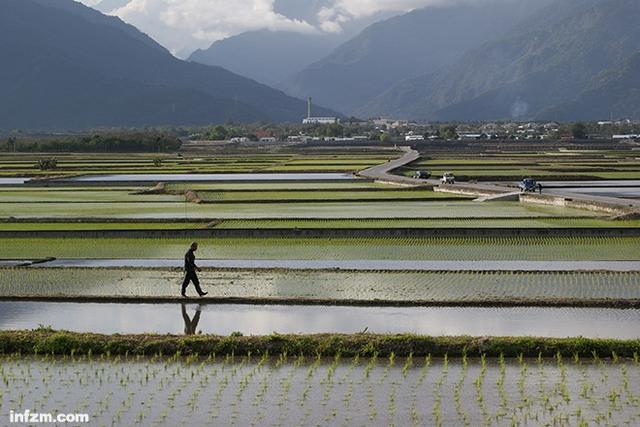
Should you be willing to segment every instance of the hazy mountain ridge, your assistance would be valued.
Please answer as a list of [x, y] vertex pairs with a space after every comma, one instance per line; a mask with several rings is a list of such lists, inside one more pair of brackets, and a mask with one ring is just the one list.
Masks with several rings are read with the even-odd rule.
[[[330, 53], [334, 49], [351, 38], [372, 23], [388, 17], [392, 13], [384, 12], [350, 21], [343, 31], [335, 33], [320, 31], [305, 33], [282, 31], [274, 31], [266, 29], [246, 32], [215, 42], [206, 49], [198, 49], [189, 56], [187, 60], [208, 65], [220, 66], [233, 72], [272, 86], [279, 86], [284, 81]], [[312, 25], [319, 25], [311, 12], [317, 12], [326, 1], [317, 1], [298, 12], [300, 16], [295, 15], [291, 18], [306, 20]], [[286, 5], [287, 13], [296, 12], [292, 2]]]
[[603, 72], [593, 78], [591, 84], [576, 98], [541, 112], [540, 117], [554, 117], [558, 120], [595, 120], [599, 119], [629, 117], [640, 118], [640, 74], [640, 49], [629, 58], [617, 66]]
[[[510, 118], [559, 119], [563, 117], [580, 118], [593, 107], [569, 102], [590, 88], [593, 79], [601, 73], [624, 62], [640, 45], [640, 27], [636, 24], [640, 18], [640, 9], [635, 0], [593, 0], [589, 1], [563, 1], [560, 6], [553, 5], [534, 17], [526, 27], [515, 29], [504, 37], [467, 52], [458, 62], [438, 72], [401, 82], [358, 111], [362, 115], [389, 115], [434, 120], [492, 120]], [[559, 105], [573, 106], [573, 111], [559, 109]], [[621, 111], [617, 114], [627, 115], [630, 111]]]
[[547, 0], [533, 3], [525, 0], [494, 0], [486, 2], [473, 4], [455, 4], [451, 6], [427, 7], [371, 25], [356, 37], [338, 48], [325, 58], [313, 64], [279, 86], [289, 94], [300, 97], [311, 95], [322, 104], [349, 113], [368, 103], [391, 86], [401, 80], [433, 72], [455, 61], [465, 52], [507, 32], [512, 26], [545, 4]]
[[318, 58], [327, 54], [342, 40], [342, 36], [327, 34], [305, 34], [289, 32], [275, 32], [268, 30], [248, 32], [213, 43], [208, 49], [198, 49], [187, 60], [204, 64], [220, 66], [233, 72], [267, 84], [274, 85], [280, 82], [287, 76], [307, 66]]
[[299, 121], [307, 111], [303, 101], [289, 97], [278, 91], [220, 68], [180, 61], [143, 34], [116, 18], [105, 16], [70, 0], [4, 0], [0, 5], [0, 56], [12, 59], [0, 68], [0, 93], [5, 101], [0, 114], [0, 127], [40, 129], [104, 126], [129, 126], [212, 123], [228, 120], [249, 121], [261, 120], [284, 121]]

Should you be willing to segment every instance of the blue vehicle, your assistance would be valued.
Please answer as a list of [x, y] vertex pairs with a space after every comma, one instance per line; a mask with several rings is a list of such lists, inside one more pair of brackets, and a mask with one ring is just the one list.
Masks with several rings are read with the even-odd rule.
[[539, 187], [539, 185], [535, 179], [531, 178], [524, 178], [519, 184], [519, 188], [521, 192], [535, 192]]
[[421, 170], [415, 172], [414, 177], [416, 179], [428, 179], [431, 177], [431, 173], [427, 171]]

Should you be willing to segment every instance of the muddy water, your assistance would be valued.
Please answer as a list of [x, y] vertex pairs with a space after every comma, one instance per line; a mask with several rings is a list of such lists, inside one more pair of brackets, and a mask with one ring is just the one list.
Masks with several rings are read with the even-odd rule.
[[509, 308], [429, 307], [368, 307], [231, 305], [227, 304], [198, 305], [194, 300], [181, 304], [109, 304], [87, 303], [7, 302], [0, 302], [0, 330], [31, 329], [43, 325], [73, 331], [107, 333], [166, 333], [179, 334], [196, 332], [227, 335], [235, 331], [248, 335], [262, 335], [274, 333], [353, 333], [365, 330], [374, 333], [408, 333], [435, 335], [576, 337], [640, 339], [640, 310], [629, 310], [586, 308], [535, 308], [531, 307]]
[[[213, 268], [268, 269], [313, 270], [329, 270], [333, 269], [369, 271], [374, 270], [397, 271], [621, 271], [640, 271], [640, 261], [496, 261], [482, 260], [478, 261], [416, 260], [221, 260], [203, 259], [198, 261], [199, 267]], [[51, 262], [33, 265], [33, 267], [80, 268], [178, 268], [183, 265], [183, 260], [179, 259], [60, 259]]]

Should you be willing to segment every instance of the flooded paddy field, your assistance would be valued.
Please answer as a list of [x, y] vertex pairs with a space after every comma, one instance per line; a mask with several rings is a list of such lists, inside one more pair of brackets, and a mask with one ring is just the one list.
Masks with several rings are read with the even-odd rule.
[[[56, 172], [40, 171], [36, 162], [43, 156], [23, 154], [0, 159], [0, 175], [58, 178], [26, 183], [21, 178], [0, 179], [0, 231], [77, 231], [122, 230], [121, 238], [88, 233], [79, 237], [38, 235], [0, 238], [0, 363], [0, 413], [16, 409], [89, 413], [96, 425], [182, 425], [187, 418], [194, 425], [357, 425], [635, 425], [640, 423], [640, 251], [640, 238], [632, 236], [639, 220], [613, 221], [605, 213], [559, 207], [448, 199], [425, 188], [401, 188], [353, 178], [352, 173], [399, 156], [395, 151], [367, 148], [349, 152], [323, 147], [312, 152], [217, 155], [60, 155]], [[610, 191], [611, 187], [591, 185], [581, 179], [632, 178], [640, 171], [627, 154], [605, 158], [603, 153], [494, 153], [484, 159], [470, 152], [457, 158], [441, 153], [396, 172], [411, 175], [413, 166], [436, 173], [450, 170], [463, 179], [517, 181], [525, 174], [540, 179], [567, 179], [569, 188]], [[277, 228], [389, 228], [388, 237], [271, 237], [205, 238], [190, 230]], [[202, 299], [181, 299], [182, 257], [192, 240], [199, 240], [200, 282], [209, 295]], [[514, 234], [484, 236], [451, 232], [396, 235], [393, 228], [512, 228]], [[517, 232], [528, 227], [542, 230], [554, 228], [619, 228], [615, 232], [550, 236]], [[159, 239], [129, 231], [183, 230]], [[26, 261], [51, 256], [59, 260], [30, 267], [18, 267]], [[598, 344], [574, 338], [559, 343], [561, 337], [599, 338]], [[619, 183], [625, 191], [635, 191], [632, 183]]]
[[27, 357], [1, 355], [0, 366], [5, 388], [0, 396], [0, 409], [7, 414], [15, 408], [31, 408], [40, 412], [89, 413], [94, 425], [178, 425], [188, 418], [193, 425], [288, 425], [294, 420], [299, 425], [559, 425], [636, 425], [640, 420], [640, 367], [637, 360], [589, 358], [565, 359], [419, 357], [403, 358], [388, 357], [318, 358], [292, 355], [215, 357], [63, 357], [43, 356]]
[[[270, 260], [219, 260], [203, 259], [198, 261], [199, 267], [212, 269], [285, 270], [337, 270], [360, 271], [450, 271], [493, 272], [498, 271], [509, 272], [563, 272], [576, 271], [640, 272], [640, 261], [511, 261], [477, 260], [473, 261], [425, 260]], [[34, 268], [181, 268], [184, 260], [178, 259], [56, 259], [35, 264]]]
[[28, 181], [29, 179], [30, 178], [14, 177], [0, 177], [0, 186], [9, 185], [21, 185]]
[[619, 339], [640, 339], [640, 310], [632, 309], [525, 307], [379, 307], [221, 304], [200, 304], [193, 302], [152, 304], [124, 303], [75, 303], [23, 301], [0, 301], [0, 330], [24, 330], [35, 329], [42, 325], [58, 330], [107, 334], [199, 334], [228, 335], [239, 332], [244, 335], [295, 334], [351, 334], [363, 331], [376, 334], [412, 334], [434, 336], [508, 336], [558, 338], [573, 337]]
[[186, 174], [175, 174], [167, 173], [159, 174], [138, 173], [134, 174], [89, 175], [67, 178], [68, 181], [85, 183], [94, 182], [114, 183], [121, 182], [201, 182], [224, 181], [323, 181], [350, 180], [354, 177], [350, 174], [338, 173], [238, 173], [228, 174], [224, 173], [206, 174], [202, 173]]
[[[589, 217], [547, 217], [543, 216], [533, 217], [525, 218], [447, 218], [433, 219], [405, 218], [371, 219], [367, 218], [357, 219], [252, 219], [238, 220], [230, 219], [221, 221], [216, 227], [221, 229], [288, 228], [298, 228], [302, 229], [309, 228], [511, 228], [515, 229], [532, 228], [640, 228], [640, 220], [610, 220], [605, 218]], [[0, 223], [0, 231], [5, 225]]]
[[566, 187], [562, 187], [562, 191], [568, 193], [572, 193], [584, 195], [614, 197], [628, 199], [640, 199], [640, 186], [638, 187]]
[[[506, 272], [502, 271], [482, 272], [339, 271], [279, 270], [222, 270], [205, 268], [200, 275], [201, 284], [211, 298], [296, 300], [305, 299], [325, 301], [330, 304], [353, 301], [381, 305], [394, 302], [407, 303], [439, 304], [454, 303], [466, 304], [499, 303], [503, 304], [524, 303], [545, 305], [563, 302], [569, 306], [597, 302], [615, 306], [620, 302], [640, 300], [640, 272]], [[0, 268], [0, 298], [101, 298], [128, 299], [179, 298], [179, 285], [185, 275], [178, 269], [61, 268]]]
[[307, 230], [311, 229], [330, 230], [335, 229], [348, 230], [371, 229], [391, 230], [396, 229], [512, 229], [516, 230], [539, 229], [561, 229], [578, 232], [582, 229], [593, 229], [595, 233], [599, 230], [624, 229], [640, 228], [640, 220], [612, 220], [594, 217], [563, 218], [559, 217], [530, 217], [532, 218], [478, 219], [455, 218], [451, 219], [387, 218], [373, 219], [369, 218], [337, 219], [232, 219], [209, 221], [205, 219], [201, 220], [111, 220], [107, 218], [87, 218], [80, 222], [62, 218], [57, 220], [51, 219], [42, 221], [37, 219], [10, 220], [0, 221], [0, 231], [67, 231], [72, 233], [83, 230], [90, 231], [121, 230], [125, 231], [148, 230], [220, 229], [225, 230], [281, 229], [285, 230], [296, 229]]
[[[639, 257], [640, 236], [578, 236], [483, 236], [388, 237], [338, 238], [271, 237], [259, 238], [200, 238], [199, 259], [253, 260], [277, 260], [440, 260], [459, 261], [463, 260], [564, 261], [637, 261]], [[181, 238], [79, 238], [16, 237], [2, 239], [0, 258], [23, 258], [27, 259], [52, 257], [59, 258], [153, 259], [175, 259], [183, 254], [191, 239]]]
[[382, 219], [405, 218], [461, 219], [555, 217], [602, 217], [599, 213], [583, 210], [561, 207], [522, 205], [517, 202], [497, 202], [485, 204], [468, 201], [441, 201], [436, 199], [428, 201], [388, 201], [338, 202], [326, 201], [322, 202], [288, 203], [277, 202], [267, 203], [199, 204], [184, 202], [123, 202], [65, 203], [61, 202], [41, 203], [37, 202], [27, 203], [8, 202], [0, 204], [0, 218], [63, 218], [76, 219], [80, 218], [145, 219], [270, 219], [274, 218], [297, 219], [314, 219], [318, 218], [339, 219], [378, 218]]
[[[302, 173], [309, 172], [350, 173], [366, 167], [385, 162], [396, 155], [391, 151], [367, 147], [349, 152], [325, 153], [281, 153], [273, 154], [256, 152], [239, 154], [190, 154], [181, 155], [156, 153], [107, 154], [86, 153], [80, 154], [56, 153], [56, 176], [99, 175], [138, 175], [145, 174], [149, 176], [208, 174], [221, 174]], [[16, 154], [6, 153], [0, 156], [0, 174], [11, 176], [45, 176], [51, 172], [41, 170], [38, 164], [40, 159], [51, 157], [47, 154], [31, 153]]]

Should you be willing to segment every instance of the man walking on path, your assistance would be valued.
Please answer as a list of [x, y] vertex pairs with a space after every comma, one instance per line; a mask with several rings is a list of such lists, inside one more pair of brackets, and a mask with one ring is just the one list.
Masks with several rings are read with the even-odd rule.
[[201, 271], [201, 269], [195, 265], [195, 252], [198, 248], [197, 242], [193, 242], [190, 247], [188, 251], [185, 255], [185, 276], [184, 280], [182, 284], [182, 288], [181, 295], [186, 298], [186, 290], [190, 282], [192, 282], [196, 290], [201, 297], [207, 295], [207, 292], [203, 292], [200, 286], [199, 280], [197, 276], [196, 271]]

